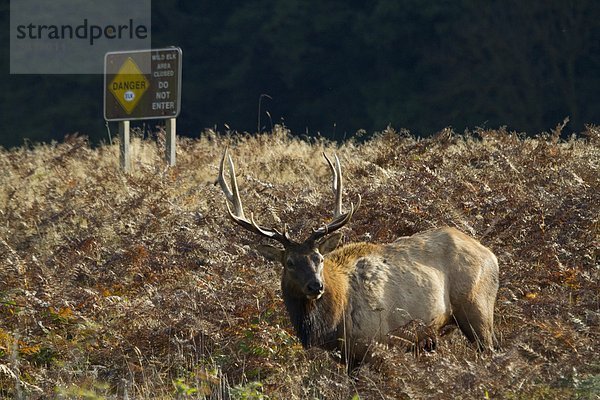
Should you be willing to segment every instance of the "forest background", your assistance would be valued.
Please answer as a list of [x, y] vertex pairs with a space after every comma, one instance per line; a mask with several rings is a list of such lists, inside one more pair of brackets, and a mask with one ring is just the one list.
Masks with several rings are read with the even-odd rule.
[[[528, 1], [478, 2], [470, 0], [428, 2], [420, 0], [353, 2], [342, 1], [256, 0], [241, 2], [197, 2], [189, 0], [165, 0], [152, 3], [152, 47], [178, 46], [184, 49], [182, 111], [178, 121], [178, 134], [196, 137], [206, 128], [254, 132], [282, 123], [296, 134], [321, 135], [330, 139], [343, 139], [363, 130], [370, 133], [383, 130], [389, 125], [410, 130], [415, 135], [428, 136], [448, 126], [461, 133], [465, 129], [506, 127], [511, 130], [533, 134], [549, 130], [569, 116], [570, 122], [563, 134], [582, 132], [587, 124], [597, 124], [600, 113], [600, 24], [600, 3], [596, 1]], [[102, 112], [102, 75], [9, 75], [9, 29], [1, 29], [2, 51], [0, 90], [0, 146], [20, 146], [25, 140], [36, 141], [61, 140], [65, 135], [77, 132], [89, 136], [93, 144], [109, 140]], [[0, 2], [0, 23], [8, 28], [10, 15], [9, 1]], [[143, 127], [151, 132], [159, 121], [147, 121]]]

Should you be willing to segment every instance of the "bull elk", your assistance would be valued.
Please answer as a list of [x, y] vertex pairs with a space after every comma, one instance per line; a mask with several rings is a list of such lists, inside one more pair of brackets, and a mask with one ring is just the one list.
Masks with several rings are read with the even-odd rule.
[[[335, 156], [335, 165], [324, 155], [332, 171], [334, 198], [333, 220], [314, 230], [306, 240], [297, 242], [290, 238], [286, 225], [280, 230], [259, 225], [251, 213], [249, 219], [245, 216], [240, 197], [232, 159], [225, 150], [221, 161], [218, 181], [226, 197], [228, 213], [232, 220], [247, 230], [279, 242], [284, 248], [261, 244], [257, 251], [269, 260], [280, 262], [283, 266], [281, 283], [283, 299], [296, 334], [305, 348], [316, 346], [329, 350], [340, 350], [346, 361], [353, 364], [361, 362], [368, 354], [368, 348], [374, 342], [389, 344], [395, 331], [401, 330], [415, 321], [424, 322], [428, 329], [437, 332], [449, 325], [457, 325], [465, 336], [482, 350], [491, 348], [494, 340], [493, 327], [494, 306], [498, 287], [498, 265], [495, 255], [476, 240], [453, 228], [448, 227], [426, 231], [385, 244], [355, 243], [340, 245], [341, 235], [337, 230], [347, 224], [360, 204], [360, 195], [356, 208], [352, 203], [348, 212], [342, 210], [342, 177], [339, 159]], [[224, 168], [227, 159], [230, 172], [230, 187], [226, 182]]]

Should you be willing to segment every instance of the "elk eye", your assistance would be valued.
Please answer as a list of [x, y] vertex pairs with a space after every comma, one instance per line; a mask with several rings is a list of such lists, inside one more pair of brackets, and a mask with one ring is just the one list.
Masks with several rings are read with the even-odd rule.
[[287, 268], [289, 269], [293, 269], [295, 266], [294, 262], [292, 261], [294, 260], [287, 260], [286, 263]]

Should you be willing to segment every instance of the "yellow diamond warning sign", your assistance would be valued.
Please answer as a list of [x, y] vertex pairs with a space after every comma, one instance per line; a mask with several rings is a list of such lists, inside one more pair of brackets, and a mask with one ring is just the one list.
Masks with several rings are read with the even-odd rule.
[[182, 52], [180, 48], [172, 47], [168, 48], [144, 50], [120, 51], [106, 53], [104, 63], [104, 88], [103, 92], [104, 108], [104, 116], [107, 121], [127, 121], [147, 119], [166, 119], [175, 118], [179, 115], [181, 102]]
[[116, 75], [109, 85], [109, 90], [114, 96], [117, 101], [123, 108], [127, 114], [131, 114], [139, 102], [143, 94], [149, 89], [149, 81], [131, 57], [129, 56], [118, 71]]

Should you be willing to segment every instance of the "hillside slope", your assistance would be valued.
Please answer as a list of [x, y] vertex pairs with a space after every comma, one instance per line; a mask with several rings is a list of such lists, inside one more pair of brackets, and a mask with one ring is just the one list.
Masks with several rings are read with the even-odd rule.
[[[447, 398], [451, 392], [462, 398], [598, 398], [600, 394], [600, 297], [599, 237], [600, 181], [600, 130], [592, 126], [579, 138], [559, 141], [559, 131], [531, 139], [500, 130], [457, 135], [447, 129], [431, 139], [418, 140], [406, 134], [388, 130], [363, 143], [349, 141], [340, 145], [321, 140], [301, 141], [279, 126], [274, 133], [256, 136], [206, 134], [197, 140], [179, 140], [177, 168], [167, 169], [162, 161], [163, 141], [133, 139], [133, 172], [128, 175], [118, 171], [118, 145], [90, 148], [84, 139], [76, 138], [57, 144], [0, 151], [0, 397], [131, 398], [249, 398], [348, 399], [357, 394], [362, 398]], [[293, 335], [280, 296], [278, 265], [267, 263], [251, 249], [260, 239], [234, 225], [227, 217], [224, 200], [216, 181], [219, 157], [228, 145], [235, 159], [243, 202], [264, 225], [288, 223], [293, 235], [303, 236], [329, 216], [332, 202], [329, 171], [320, 153], [339, 154], [345, 178], [345, 203], [362, 194], [362, 205], [344, 231], [347, 241], [364, 240], [383, 242], [433, 227], [451, 225], [475, 237], [495, 252], [500, 263], [500, 288], [496, 309], [496, 331], [501, 347], [495, 354], [478, 354], [457, 331], [441, 338], [436, 353], [416, 354], [399, 349], [379, 350], [377, 360], [350, 378], [334, 359], [320, 350], [304, 351]]]

